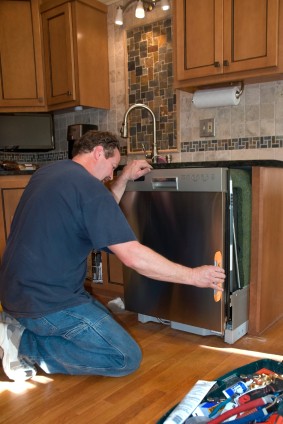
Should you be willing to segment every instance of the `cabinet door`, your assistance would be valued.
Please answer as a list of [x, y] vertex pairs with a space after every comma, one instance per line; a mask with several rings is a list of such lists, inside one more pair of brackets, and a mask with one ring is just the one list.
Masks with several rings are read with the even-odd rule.
[[226, 0], [224, 3], [224, 50], [223, 72], [235, 72], [277, 66], [278, 60], [278, 24], [279, 4], [278, 0]]
[[75, 59], [72, 29], [72, 22], [71, 3], [64, 3], [64, 4], [42, 13], [43, 36], [44, 44], [45, 62], [46, 84], [47, 104], [50, 105], [65, 103], [76, 99], [75, 70], [74, 72]]
[[[208, 83], [224, 81], [223, 75], [243, 71], [250, 71], [268, 68], [276, 67], [278, 63], [278, 46], [279, 0], [201, 0], [181, 0], [175, 2], [175, 15], [176, 59], [176, 77], [178, 81], [194, 79], [205, 77], [211, 77]], [[252, 76], [257, 76], [256, 71]]]
[[223, 35], [223, 21], [222, 0], [186, 0], [179, 0], [174, 3], [175, 9], [175, 28], [176, 32], [175, 36], [177, 40], [176, 45], [176, 58], [177, 62], [176, 71], [177, 80], [181, 80], [195, 78], [222, 73], [223, 51], [222, 43]]
[[12, 221], [16, 208], [23, 192], [31, 176], [26, 175], [20, 176], [12, 176], [1, 176], [0, 179], [0, 258], [1, 258], [6, 245], [6, 242], [9, 234]]
[[23, 188], [13, 188], [7, 189], [2, 189], [2, 193], [4, 209], [3, 211], [4, 213], [3, 217], [4, 219], [5, 237], [7, 241], [7, 239], [10, 232], [10, 229], [14, 214], [20, 199], [24, 190]]
[[108, 52], [107, 19], [107, 7], [101, 3], [95, 0], [70, 1], [56, 0], [56, 2], [48, 2], [41, 5], [45, 59], [47, 101], [49, 110], [62, 109], [79, 105], [83, 106], [107, 109], [110, 107]]
[[39, 7], [38, 0], [25, 0], [17, 1], [5, 0], [0, 2], [0, 51], [1, 59], [0, 82], [0, 108], [7, 108], [7, 111], [15, 109], [30, 110], [35, 107], [44, 107], [44, 93], [43, 76], [42, 53], [40, 34], [40, 28]]
[[249, 329], [249, 334], [254, 335], [259, 335], [282, 317], [283, 291], [282, 283], [283, 265], [282, 257], [283, 245], [283, 168], [259, 167], [252, 167], [252, 220], [251, 243], [251, 259], [250, 292]]

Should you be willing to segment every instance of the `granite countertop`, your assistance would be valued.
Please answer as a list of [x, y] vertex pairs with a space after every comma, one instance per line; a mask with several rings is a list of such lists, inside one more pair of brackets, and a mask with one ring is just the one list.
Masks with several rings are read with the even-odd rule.
[[[181, 162], [161, 163], [152, 165], [154, 169], [164, 169], [193, 168], [201, 168], [199, 167], [208, 168], [214, 167], [235, 168], [248, 168], [256, 166], [268, 167], [272, 167], [283, 168], [283, 161], [275, 160], [236, 160], [234, 161], [217, 161], [195, 162]], [[12, 169], [8, 169], [0, 166], [0, 176], [11, 175], [31, 175], [36, 171], [27, 169], [26, 170]], [[124, 165], [118, 165], [117, 171], [123, 169]]]
[[[236, 160], [234, 161], [217, 161], [195, 162], [181, 162], [161, 163], [152, 165], [154, 169], [167, 169], [190, 168], [201, 168], [199, 167], [208, 168], [214, 167], [235, 168], [249, 168], [254, 166], [271, 167], [278, 167], [283, 168], [283, 161], [275, 160]], [[118, 171], [123, 169], [124, 165], [120, 165], [117, 169]]]
[[18, 175], [31, 175], [36, 171], [34, 170], [22, 170], [24, 171], [18, 170], [10, 170], [4, 169], [0, 167], [0, 176]]
[[273, 160], [236, 160], [234, 161], [217, 161], [195, 162], [164, 163], [158, 164], [153, 164], [153, 168], [157, 169], [161, 169], [165, 168], [169, 169], [184, 168], [193, 168], [198, 167], [196, 168], [202, 167], [206, 168], [217, 167], [232, 168], [251, 167], [255, 166], [270, 167], [283, 167], [283, 161]]

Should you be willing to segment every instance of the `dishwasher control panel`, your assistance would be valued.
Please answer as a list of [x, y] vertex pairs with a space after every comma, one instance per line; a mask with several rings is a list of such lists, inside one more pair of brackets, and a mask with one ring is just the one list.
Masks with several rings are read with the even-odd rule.
[[134, 181], [129, 181], [126, 188], [126, 191], [180, 191], [187, 192], [191, 191], [200, 192], [227, 192], [227, 168], [178, 168], [176, 169], [155, 169], [141, 179]]

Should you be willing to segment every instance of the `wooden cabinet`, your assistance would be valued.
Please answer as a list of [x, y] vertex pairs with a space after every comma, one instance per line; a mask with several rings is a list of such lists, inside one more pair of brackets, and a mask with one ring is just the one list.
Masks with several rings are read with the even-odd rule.
[[9, 176], [0, 176], [0, 194], [1, 198], [0, 205], [0, 258], [2, 257], [3, 253], [10, 230], [11, 223], [17, 206], [21, 196], [30, 178], [29, 175], [13, 175]]
[[282, 258], [283, 246], [283, 168], [253, 167], [252, 172], [252, 222], [251, 245], [251, 260], [250, 293], [249, 334], [255, 335], [260, 334], [283, 316], [283, 291], [282, 286], [283, 264]]
[[262, 80], [270, 78], [279, 79], [283, 69], [283, 47], [282, 30], [279, 24], [282, 18], [283, 1], [279, 0], [201, 0], [181, 0], [174, 3], [175, 67], [175, 88], [192, 88], [196, 86], [208, 85], [241, 80], [247, 81]]
[[[91, 287], [91, 291], [95, 294], [113, 297], [119, 296], [123, 296], [123, 290], [124, 292], [123, 283], [123, 271], [121, 262], [115, 255], [102, 252], [102, 270], [103, 282], [92, 282], [91, 272], [88, 272], [88, 281], [86, 281], [86, 285]], [[91, 264], [88, 265], [91, 267]]]
[[44, 84], [43, 68], [42, 59], [43, 55], [42, 51], [39, 6], [39, 0], [24, 0], [18, 1], [4, 0], [0, 2], [0, 55], [1, 59], [0, 78], [0, 112], [19, 111], [37, 111], [44, 110], [45, 105]]
[[80, 105], [85, 106], [106, 109], [110, 108], [109, 81], [108, 56], [107, 21], [107, 7], [96, 0], [84, 0], [64, 1], [48, 0], [41, 5], [44, 48], [44, 56], [46, 79], [47, 102], [49, 110], [61, 109]]

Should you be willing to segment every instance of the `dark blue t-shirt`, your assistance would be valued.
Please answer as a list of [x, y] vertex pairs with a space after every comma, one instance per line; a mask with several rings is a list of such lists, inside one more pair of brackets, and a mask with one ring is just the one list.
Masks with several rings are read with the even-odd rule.
[[15, 213], [0, 270], [0, 299], [5, 310], [16, 317], [24, 316], [37, 317], [89, 301], [90, 297], [84, 289], [87, 257], [92, 249], [102, 249], [108, 246], [135, 240], [135, 236], [120, 208], [113, 196], [103, 184], [80, 165], [70, 160], [64, 160], [41, 168], [35, 172], [25, 190]]

